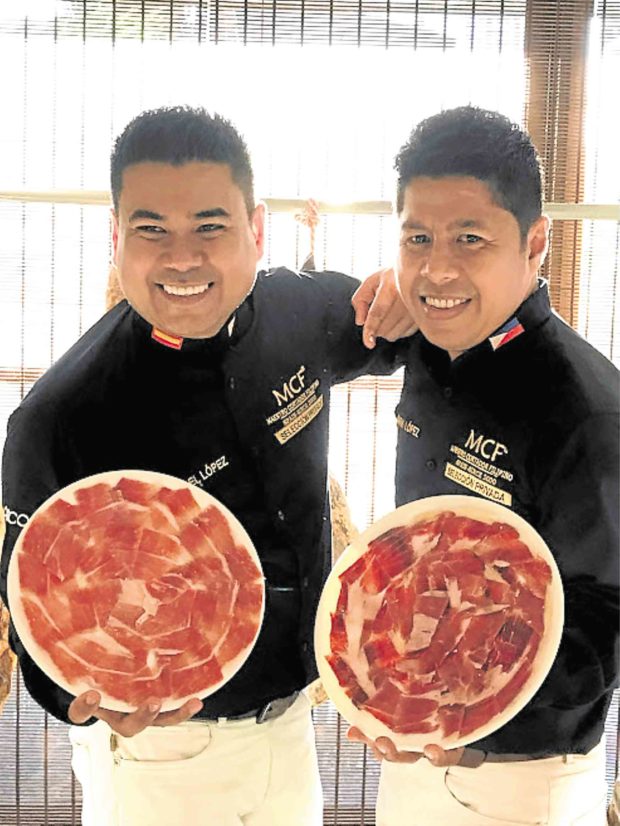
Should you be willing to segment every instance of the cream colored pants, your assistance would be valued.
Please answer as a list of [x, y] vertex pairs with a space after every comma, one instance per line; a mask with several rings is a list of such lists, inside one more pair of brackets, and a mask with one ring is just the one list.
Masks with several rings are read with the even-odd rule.
[[604, 745], [600, 744], [587, 755], [569, 755], [532, 761], [508, 763], [485, 763], [475, 769], [460, 767], [436, 768], [423, 759], [412, 765], [383, 762], [377, 805], [377, 826], [604, 826], [606, 798]]
[[322, 822], [322, 796], [309, 700], [302, 693], [292, 707], [279, 718], [260, 724], [252, 720], [217, 722], [192, 722], [170, 727], [151, 727], [132, 738], [116, 737], [116, 749], [110, 747], [110, 729], [101, 721], [89, 727], [72, 727], [70, 735], [73, 746], [73, 770], [83, 789], [82, 826], [320, 826]]

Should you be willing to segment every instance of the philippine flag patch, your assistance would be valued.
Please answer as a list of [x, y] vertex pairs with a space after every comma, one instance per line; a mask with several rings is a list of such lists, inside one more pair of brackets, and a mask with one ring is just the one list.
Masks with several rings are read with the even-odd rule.
[[489, 338], [489, 341], [493, 349], [496, 350], [505, 344], [517, 337], [525, 331], [523, 327], [516, 317], [513, 317], [501, 327], [497, 333]]

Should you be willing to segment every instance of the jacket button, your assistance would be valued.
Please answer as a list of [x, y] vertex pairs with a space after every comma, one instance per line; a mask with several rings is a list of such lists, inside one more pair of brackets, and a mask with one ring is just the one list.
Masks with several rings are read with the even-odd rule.
[[285, 521], [285, 516], [282, 510], [278, 510], [277, 513], [277, 518], [281, 521]]
[[450, 399], [453, 394], [453, 388], [448, 386], [444, 388], [443, 392], [444, 396], [446, 399]]
[[309, 650], [309, 643], [306, 641], [304, 641], [301, 646], [303, 651], [306, 652]]
[[232, 390], [234, 390], [236, 385], [235, 379], [234, 377], [230, 377], [228, 381], [229, 388]]
[[302, 580], [302, 588], [306, 589], [307, 588], [309, 584], [309, 580], [308, 577], [304, 577]]
[[436, 461], [433, 459], [428, 459], [425, 464], [428, 470], [432, 470], [436, 469], [437, 465]]

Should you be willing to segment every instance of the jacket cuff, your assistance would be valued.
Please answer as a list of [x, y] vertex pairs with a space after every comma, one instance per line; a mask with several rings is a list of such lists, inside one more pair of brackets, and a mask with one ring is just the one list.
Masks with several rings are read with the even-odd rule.
[[458, 764], [459, 766], [469, 768], [476, 768], [483, 764], [486, 760], [487, 752], [479, 749], [465, 748], [462, 756]]

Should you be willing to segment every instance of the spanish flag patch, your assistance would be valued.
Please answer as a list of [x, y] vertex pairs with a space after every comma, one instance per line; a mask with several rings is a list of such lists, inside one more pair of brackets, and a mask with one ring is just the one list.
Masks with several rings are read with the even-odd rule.
[[152, 339], [163, 345], [176, 350], [180, 350], [183, 343], [183, 337], [179, 337], [168, 334], [154, 327], [153, 326], [151, 335]]

